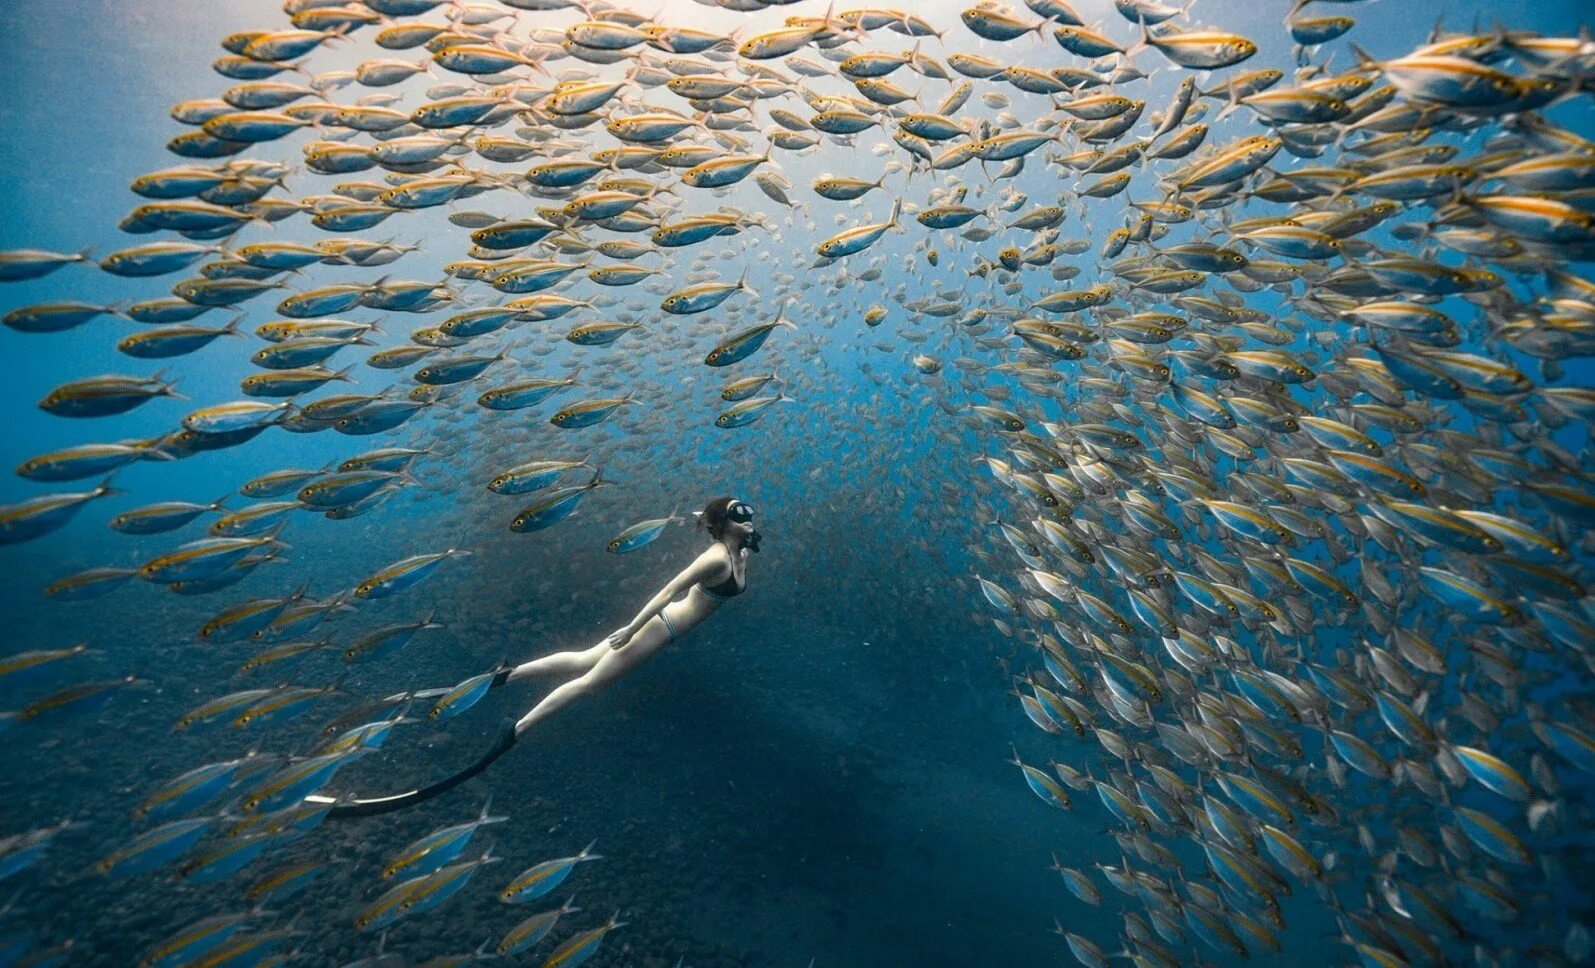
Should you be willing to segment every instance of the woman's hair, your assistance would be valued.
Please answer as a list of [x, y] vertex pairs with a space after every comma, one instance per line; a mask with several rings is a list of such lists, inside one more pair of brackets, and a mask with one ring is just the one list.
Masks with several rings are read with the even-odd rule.
[[709, 535], [716, 541], [720, 540], [724, 535], [728, 522], [726, 515], [727, 509], [736, 499], [728, 496], [714, 498], [707, 503], [697, 522], [698, 527], [708, 531]]

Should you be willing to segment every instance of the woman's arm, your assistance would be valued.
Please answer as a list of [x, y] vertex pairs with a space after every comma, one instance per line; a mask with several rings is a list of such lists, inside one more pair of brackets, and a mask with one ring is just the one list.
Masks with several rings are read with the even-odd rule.
[[722, 571], [726, 564], [718, 554], [706, 552], [676, 576], [659, 592], [654, 595], [630, 623], [611, 635], [607, 641], [615, 649], [621, 648], [652, 618], [683, 591], [700, 582], [714, 577]]

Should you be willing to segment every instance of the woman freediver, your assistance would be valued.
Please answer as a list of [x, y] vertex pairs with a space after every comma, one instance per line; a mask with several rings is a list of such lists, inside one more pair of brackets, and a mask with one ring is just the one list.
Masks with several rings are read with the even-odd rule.
[[[557, 675], [572, 677], [551, 691], [518, 721], [506, 721], [492, 747], [472, 765], [428, 786], [392, 796], [366, 799], [333, 799], [319, 795], [306, 798], [311, 802], [332, 804], [328, 817], [345, 818], [382, 814], [431, 799], [477, 775], [517, 742], [530, 728], [577, 699], [609, 685], [714, 614], [722, 602], [744, 592], [749, 551], [757, 552], [760, 538], [753, 525], [753, 507], [730, 496], [709, 501], [698, 517], [698, 526], [707, 531], [713, 543], [645, 604], [630, 622], [586, 650], [559, 652], [521, 664], [501, 667], [493, 677], [492, 688], [536, 676]], [[428, 698], [435, 691], [413, 694], [412, 698]]]

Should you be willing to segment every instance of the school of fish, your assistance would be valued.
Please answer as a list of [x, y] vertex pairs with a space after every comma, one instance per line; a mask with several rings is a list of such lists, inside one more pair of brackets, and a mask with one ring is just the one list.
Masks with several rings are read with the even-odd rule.
[[[112, 305], [65, 301], [10, 308], [0, 322], [40, 339], [114, 340], [128, 371], [70, 380], [38, 401], [48, 414], [114, 430], [117, 414], [170, 406], [169, 433], [41, 452], [17, 468], [42, 494], [0, 509], [0, 544], [42, 540], [111, 495], [119, 468], [247, 447], [258, 435], [335, 433], [378, 443], [326, 468], [285, 467], [241, 483], [236, 501], [145, 503], [106, 517], [115, 532], [150, 537], [208, 521], [206, 537], [169, 540], [135, 569], [85, 565], [42, 590], [51, 600], [82, 602], [142, 579], [193, 599], [198, 642], [255, 644], [241, 674], [328, 650], [348, 663], [379, 663], [437, 625], [432, 616], [321, 638], [322, 625], [420, 585], [471, 549], [435, 544], [320, 598], [276, 568], [277, 592], [239, 599], [225, 590], [290, 553], [285, 535], [375, 512], [409, 487], [470, 491], [513, 533], [557, 527], [598, 487], [627, 485], [628, 449], [559, 442], [715, 379], [713, 407], [684, 437], [797, 422], [848, 353], [880, 388], [932, 417], [962, 476], [933, 495], [978, 560], [978, 574], [946, 576], [1013, 644], [1015, 707], [1049, 738], [1046, 762], [1013, 756], [1019, 779], [1050, 808], [1099, 811], [1117, 862], [1055, 870], [1085, 906], [1119, 895], [1122, 946], [1109, 951], [1061, 917], [1059, 946], [1088, 968], [1280, 954], [1373, 966], [1588, 962], [1590, 784], [1595, 778], [1592, 424], [1595, 284], [1595, 146], [1588, 129], [1595, 38], [1498, 29], [1434, 30], [1383, 61], [1356, 44], [1355, 1], [1300, 0], [1270, 37], [1244, 37], [1159, 0], [1114, 0], [1101, 20], [1061, 0], [921, 10], [803, 8], [777, 29], [723, 33], [674, 25], [598, 0], [285, 0], [283, 21], [222, 39], [222, 92], [175, 105], [177, 165], [133, 178], [128, 246], [106, 254], [0, 251], [0, 283], [87, 272], [172, 282], [169, 296]], [[251, 876], [250, 910], [218, 911], [147, 952], [149, 967], [293, 963], [306, 940], [280, 912], [321, 870], [286, 846], [319, 825], [340, 771], [416, 720], [450, 721], [484, 697], [487, 670], [435, 695], [395, 694], [332, 721], [316, 748], [242, 751], [153, 786], [97, 876], [175, 869], [191, 885]], [[471, 841], [505, 818], [486, 808], [407, 847], [378, 872], [354, 928], [373, 933], [438, 908], [499, 856]], [[581, 965], [623, 921], [584, 914], [566, 898], [446, 965], [537, 950], [548, 968]], [[215, 694], [174, 725], [258, 728], [309, 714], [340, 681]], [[404, 236], [406, 214], [441, 207], [470, 240], [435, 280], [391, 274], [434, 240]], [[62, 684], [0, 720], [6, 730], [109, 702], [132, 678]], [[234, 399], [179, 402], [184, 370], [211, 354], [244, 354], [254, 367]], [[507, 904], [543, 899], [595, 855], [590, 844], [495, 887]], [[16, 878], [45, 855], [64, 823], [0, 839], [0, 882]], [[3, 657], [0, 677], [65, 679], [81, 644]], [[617, 521], [608, 552], [640, 550], [682, 517]], [[1286, 917], [1313, 907], [1334, 935], [1286, 949]], [[6, 955], [3, 964], [73, 964], [70, 942]], [[319, 53], [353, 44], [370, 57], [351, 70], [316, 70]], [[339, 392], [357, 366], [393, 374], [380, 393]], [[782, 172], [813, 155], [851, 172], [795, 181]], [[1294, 72], [1246, 62], [1284, 44]], [[716, 0], [723, 12], [763, 10], [764, 0]], [[117, 337], [102, 317], [144, 324]], [[1178, 80], [1150, 104], [1153, 76]]]

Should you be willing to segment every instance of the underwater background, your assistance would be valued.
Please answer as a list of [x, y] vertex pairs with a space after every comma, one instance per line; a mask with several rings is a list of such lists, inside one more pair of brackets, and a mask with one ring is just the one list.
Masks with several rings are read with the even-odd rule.
[[[1011, 762], [1063, 758], [1055, 738], [1034, 730], [1013, 694], [1013, 675], [1037, 663], [998, 629], [974, 579], [998, 541], [977, 462], [986, 434], [962, 418], [974, 396], [950, 376], [928, 381], [909, 358], [948, 343], [945, 320], [866, 327], [862, 310], [894, 290], [912, 299], [964, 293], [973, 254], [948, 245], [933, 270], [917, 262], [914, 231], [881, 239], [883, 275], [865, 285], [810, 266], [812, 245], [833, 232], [828, 210], [799, 225], [747, 183], [721, 203], [768, 211], [776, 229], [707, 243], [737, 255], [714, 266], [730, 281], [748, 264], [760, 297], [726, 304], [709, 329], [665, 328], [582, 365], [646, 401], [599, 426], [572, 432], [548, 426], [546, 409], [500, 415], [440, 407], [379, 438], [268, 431], [245, 446], [122, 468], [111, 496], [43, 540], [0, 547], [6, 653], [89, 645], [47, 683], [0, 680], [0, 709], [18, 709], [67, 682], [137, 677], [102, 707], [12, 724], [3, 733], [0, 836], [71, 822], [36, 863], [0, 884], [0, 937], [75, 965], [133, 965], [158, 941], [204, 916], [252, 909], [244, 889], [273, 867], [307, 859], [325, 864], [311, 888], [270, 909], [296, 929], [291, 964], [339, 965], [377, 952], [378, 935], [352, 926], [381, 886], [375, 871], [418, 836], [491, 810], [510, 819], [479, 830], [469, 853], [501, 857], [442, 907], [387, 929], [383, 949], [416, 961], [493, 942], [534, 908], [501, 904], [495, 891], [518, 870], [593, 846], [603, 859], [576, 867], [556, 897], [581, 907], [560, 929], [594, 927], [615, 910], [623, 922], [591, 961], [600, 965], [1009, 965], [1069, 962], [1055, 923], [1116, 952], [1122, 896], [1108, 888], [1103, 906], [1082, 904], [1048, 867], [1121, 863], [1114, 818], [1086, 793], [1068, 813], [1036, 800]], [[636, 673], [541, 725], [492, 769], [450, 795], [392, 816], [320, 826], [218, 884], [187, 884], [169, 871], [105, 878], [92, 865], [150, 823], [129, 819], [139, 801], [188, 768], [257, 751], [306, 752], [329, 721], [375, 697], [454, 683], [508, 661], [592, 645], [621, 624], [704, 545], [702, 533], [674, 525], [635, 554], [606, 554], [606, 542], [637, 520], [687, 514], [718, 494], [753, 503], [765, 543], [750, 563], [747, 593]], [[132, 177], [172, 164], [170, 106], [231, 84], [209, 69], [224, 35], [284, 23], [279, 4], [248, 0], [10, 0], [0, 18], [0, 46], [11, 61], [0, 91], [0, 249], [117, 250]], [[222, 593], [188, 598], [140, 580], [88, 602], [47, 601], [41, 588], [89, 566], [133, 567], [204, 527], [164, 537], [130, 537], [105, 528], [108, 517], [153, 500], [211, 501], [278, 467], [317, 468], [381, 445], [423, 448], [407, 486], [374, 511], [342, 522], [297, 516], [283, 533], [284, 557]], [[103, 317], [60, 336], [0, 331], [0, 353], [10, 360], [0, 458], [6, 467], [68, 444], [157, 436], [198, 405], [234, 399], [259, 341], [223, 339], [169, 367], [180, 394], [114, 418], [115, 430], [45, 414], [35, 403], [59, 384], [94, 373], [153, 372], [113, 348], [136, 324]], [[330, 616], [308, 636], [334, 644], [285, 666], [237, 674], [251, 644], [200, 642], [195, 630], [226, 603], [299, 589], [323, 600], [402, 557], [465, 548], [413, 591]], [[341, 772], [331, 789], [396, 790], [457, 768], [482, 750], [502, 719], [527, 710], [546, 688], [534, 682], [496, 690], [456, 720], [399, 726], [384, 748]], [[1589, 18], [1577, 2], [1464, 4], [1381, 1], [1352, 5], [1358, 42], [1382, 59], [1422, 44], [1435, 21], [1576, 35]], [[754, 425], [727, 431], [714, 426], [719, 386], [697, 363], [716, 337], [772, 316], [779, 287], [796, 330], [777, 330], [761, 360], [787, 380], [784, 401]], [[558, 527], [526, 535], [505, 529], [518, 503], [484, 488], [510, 453], [588, 460], [617, 486], [594, 490]], [[216, 721], [174, 731], [173, 722], [210, 696], [285, 683], [339, 688], [292, 721], [253, 729]], [[381, 275], [436, 280], [470, 242], [442, 208], [413, 212], [359, 235], [419, 246]], [[71, 266], [46, 278], [5, 285], [1, 309], [62, 298], [108, 304], [163, 295], [171, 279], [128, 280]], [[1252, 951], [1250, 964], [1345, 963], [1333, 913], [1304, 890], [1284, 904], [1283, 952]], [[1203, 20], [1260, 40], [1255, 66], [1293, 67], [1290, 45], [1277, 39], [1286, 4], [1198, 0]], [[640, 12], [712, 32], [774, 30], [789, 13], [823, 14], [817, 2], [742, 14], [671, 0]], [[1536, 926], [1595, 918], [1588, 882], [1574, 873], [1522, 897]], [[874, 180], [886, 161], [863, 142], [781, 161], [799, 187], [826, 171]], [[371, 628], [430, 616], [439, 623], [381, 662], [343, 662], [340, 649]], [[551, 330], [516, 347], [543, 374], [565, 372], [583, 357]], [[904, 8], [948, 30], [947, 50], [1003, 51], [960, 30], [953, 4], [909, 3]], [[348, 69], [373, 53], [362, 33], [313, 54], [316, 71]], [[1556, 847], [1568, 871], [1588, 870], [1589, 831], [1575, 826]], [[380, 392], [394, 374], [360, 366], [337, 392]], [[389, 317], [375, 349], [396, 345], [431, 316]], [[247, 228], [251, 241], [312, 238], [303, 222]], [[1012, 181], [1038, 199], [1061, 190], [1040, 164]], [[1593, 132], [1587, 94], [1554, 116], [1586, 137]], [[0, 505], [44, 493], [35, 481], [0, 477]], [[1587, 817], [1588, 778], [1565, 777], [1570, 818]], [[336, 268], [313, 267], [287, 281], [294, 290], [345, 279]], [[278, 293], [243, 305], [245, 332], [270, 318]], [[1166, 67], [1149, 80], [1148, 103], [1166, 102], [1179, 78]], [[1063, 232], [1093, 240], [1080, 265], [1092, 266], [1102, 233], [1071, 218]], [[1568, 360], [1564, 384], [1591, 385], [1588, 360]], [[567, 25], [567, 12], [520, 12], [520, 23]], [[274, 142], [262, 153], [295, 165], [297, 151]], [[322, 189], [298, 170], [287, 179], [301, 194]], [[1566, 447], [1587, 447], [1588, 429], [1571, 426]], [[1234, 954], [1201, 948], [1206, 963], [1234, 963]], [[1563, 688], [1586, 693], [1588, 672]], [[1116, 19], [1109, 4], [1077, 4]]]

